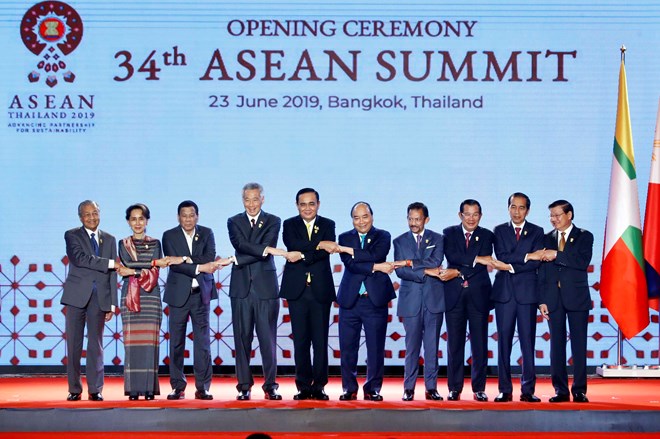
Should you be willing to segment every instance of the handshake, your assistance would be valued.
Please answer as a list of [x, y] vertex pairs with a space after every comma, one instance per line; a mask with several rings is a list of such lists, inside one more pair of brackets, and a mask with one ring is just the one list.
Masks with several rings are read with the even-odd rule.
[[[212, 274], [220, 270], [226, 266], [232, 264], [235, 260], [235, 256], [231, 256], [224, 258], [218, 257], [213, 261], [204, 264], [200, 264], [198, 267], [199, 271], [202, 272]], [[193, 262], [188, 258], [189, 263]]]

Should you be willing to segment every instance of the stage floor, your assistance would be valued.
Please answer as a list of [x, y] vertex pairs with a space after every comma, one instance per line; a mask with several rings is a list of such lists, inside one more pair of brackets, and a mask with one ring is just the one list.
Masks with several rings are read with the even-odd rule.
[[[244, 432], [257, 431], [280, 432], [512, 432], [660, 432], [660, 379], [616, 379], [590, 378], [588, 396], [591, 402], [584, 404], [546, 402], [554, 393], [549, 378], [538, 379], [536, 395], [543, 400], [539, 404], [518, 402], [519, 393], [514, 391], [514, 402], [496, 403], [492, 401], [497, 394], [497, 379], [489, 379], [486, 389], [491, 401], [485, 403], [473, 401], [468, 379], [461, 401], [425, 401], [423, 380], [418, 382], [416, 400], [411, 402], [401, 402], [402, 378], [386, 378], [382, 392], [385, 402], [364, 401], [340, 402], [341, 380], [333, 377], [326, 388], [330, 401], [295, 401], [291, 398], [296, 392], [294, 381], [289, 377], [279, 379], [282, 401], [265, 401], [258, 380], [253, 389], [253, 400], [243, 402], [236, 401], [235, 379], [231, 377], [214, 377], [211, 389], [214, 401], [194, 400], [194, 380], [190, 377], [185, 400], [169, 401], [165, 398], [170, 389], [168, 377], [161, 377], [161, 394], [153, 401], [129, 401], [124, 395], [122, 377], [106, 377], [103, 402], [88, 401], [84, 392], [82, 401], [67, 402], [66, 378], [62, 376], [27, 376], [23, 377], [0, 377], [0, 432], [58, 432], [69, 431], [124, 432], [129, 431]], [[439, 392], [446, 397], [446, 379], [438, 382]]]

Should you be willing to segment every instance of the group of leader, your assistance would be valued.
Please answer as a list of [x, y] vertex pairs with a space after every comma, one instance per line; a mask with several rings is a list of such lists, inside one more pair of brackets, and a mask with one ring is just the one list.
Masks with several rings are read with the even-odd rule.
[[[409, 230], [392, 240], [389, 232], [375, 227], [373, 211], [369, 203], [360, 200], [351, 209], [353, 228], [336, 237], [335, 222], [319, 215], [320, 197], [314, 188], [302, 188], [295, 197], [298, 215], [283, 221], [262, 209], [265, 194], [260, 183], [247, 183], [242, 190], [244, 210], [226, 222], [234, 253], [226, 258], [216, 258], [213, 230], [198, 224], [199, 207], [189, 199], [178, 206], [179, 226], [165, 232], [161, 240], [165, 258], [152, 261], [152, 266], [169, 266], [164, 298], [170, 309], [170, 400], [185, 398], [186, 381], [183, 368], [186, 323], [189, 317], [193, 324], [195, 398], [212, 400], [209, 328], [209, 301], [218, 297], [212, 272], [231, 264], [230, 296], [236, 357], [237, 400], [250, 400], [254, 380], [249, 366], [254, 332], [258, 339], [264, 375], [264, 399], [281, 400], [276, 379], [276, 337], [280, 298], [287, 299], [294, 347], [296, 400], [328, 400], [328, 335], [332, 302], [337, 301], [342, 391], [340, 402], [358, 399], [358, 354], [363, 330], [367, 354], [367, 370], [361, 393], [365, 400], [382, 401], [385, 344], [389, 302], [396, 297], [390, 274], [395, 271], [400, 280], [397, 313], [404, 323], [406, 349], [402, 401], [413, 401], [423, 345], [425, 399], [443, 401], [438, 389], [438, 348], [443, 319], [446, 323], [448, 355], [447, 364], [448, 401], [461, 400], [464, 382], [465, 344], [468, 333], [471, 351], [471, 387], [474, 401], [486, 401], [487, 335], [489, 311], [494, 308], [498, 338], [498, 402], [512, 401], [511, 352], [516, 330], [522, 358], [520, 401], [541, 402], [535, 394], [535, 338], [538, 312], [549, 322], [552, 384], [556, 393], [549, 402], [588, 402], [586, 360], [588, 315], [592, 307], [586, 273], [592, 257], [593, 234], [574, 225], [574, 208], [567, 200], [557, 200], [548, 206], [552, 231], [544, 234], [543, 228], [526, 220], [531, 204], [529, 197], [517, 191], [508, 198], [509, 220], [491, 231], [479, 225], [482, 215], [481, 204], [472, 198], [461, 202], [458, 213], [460, 223], [436, 232], [427, 228], [429, 209], [422, 202], [411, 203], [406, 210]], [[115, 237], [98, 229], [98, 205], [88, 199], [80, 205], [96, 209], [97, 221], [86, 221], [79, 206], [82, 227], [68, 232], [93, 238], [68, 255], [72, 265], [65, 284], [62, 303], [66, 305], [67, 331], [70, 319], [92, 305], [109, 318], [117, 303], [117, 272], [129, 279], [116, 256]], [[103, 370], [102, 328], [88, 333], [87, 368], [89, 399], [102, 400]], [[80, 338], [68, 352], [69, 393], [80, 398]], [[339, 287], [335, 289], [329, 255], [338, 253], [345, 268]], [[574, 380], [569, 388], [566, 352], [569, 327]], [[275, 257], [287, 259], [279, 286]], [[100, 252], [94, 242], [94, 235], [104, 237]], [[285, 249], [277, 247], [281, 227]], [[393, 243], [394, 261], [386, 260]], [[488, 273], [495, 270], [494, 283]]]

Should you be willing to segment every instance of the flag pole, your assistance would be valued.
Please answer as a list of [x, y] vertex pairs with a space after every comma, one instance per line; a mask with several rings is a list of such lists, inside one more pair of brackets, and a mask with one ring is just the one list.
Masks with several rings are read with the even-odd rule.
[[[620, 369], [623, 365], [622, 363], [623, 359], [623, 334], [618, 324], [617, 327], [617, 359], [615, 367]], [[625, 64], [625, 56], [626, 48], [623, 44], [620, 49], [621, 55], [621, 62]]]
[[645, 377], [656, 376], [649, 366], [623, 365], [624, 337], [629, 338], [635, 336], [649, 324], [648, 297], [644, 258], [637, 183], [625, 68], [625, 45], [621, 45], [616, 118], [612, 165], [603, 257], [601, 269], [600, 294], [602, 301], [617, 325], [616, 346], [617, 364], [598, 367], [596, 373], [604, 377]]

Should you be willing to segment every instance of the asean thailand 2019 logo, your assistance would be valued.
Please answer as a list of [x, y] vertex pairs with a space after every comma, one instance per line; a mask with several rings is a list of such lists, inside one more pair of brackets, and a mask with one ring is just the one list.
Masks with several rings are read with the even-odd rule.
[[59, 1], [44, 1], [33, 6], [25, 14], [22, 20], [20, 31], [22, 40], [29, 51], [40, 58], [37, 64], [36, 69], [29, 73], [28, 78], [30, 82], [37, 82], [44, 76], [46, 84], [50, 87], [57, 85], [59, 75], [66, 82], [74, 82], [76, 76], [69, 68], [65, 60], [80, 44], [83, 34], [83, 22], [77, 11], [67, 4]]

